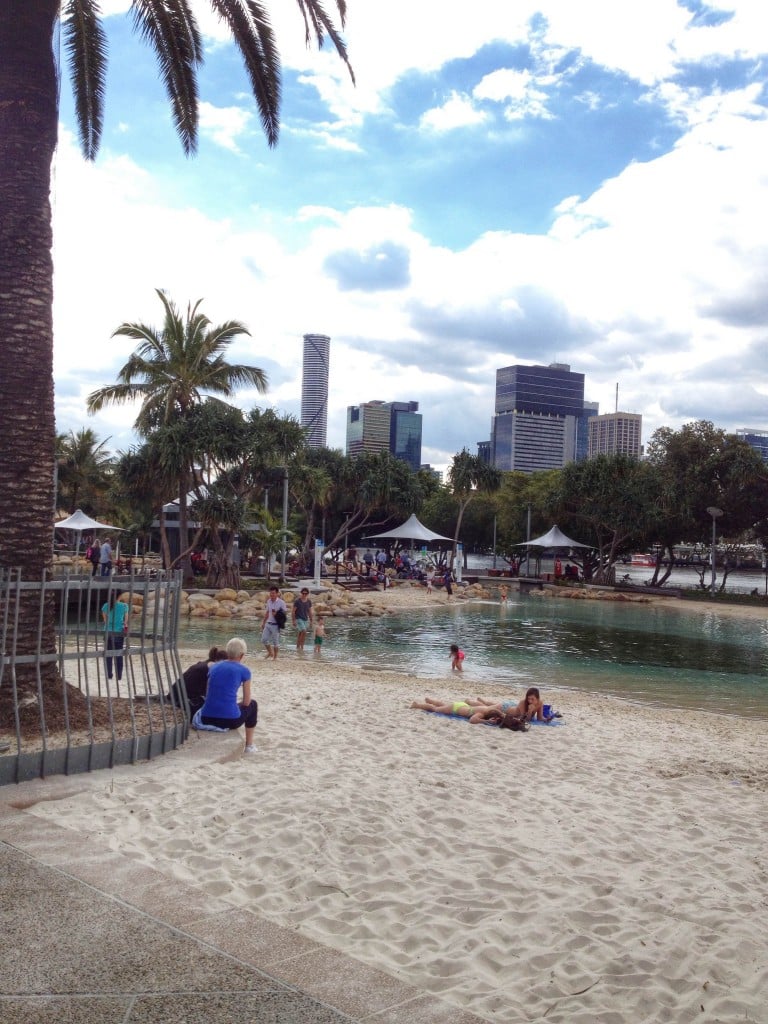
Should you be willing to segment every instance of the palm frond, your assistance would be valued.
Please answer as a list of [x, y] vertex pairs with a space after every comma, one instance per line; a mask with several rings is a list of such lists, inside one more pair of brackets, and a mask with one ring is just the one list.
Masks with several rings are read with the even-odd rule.
[[133, 0], [131, 10], [135, 27], [142, 37], [152, 45], [159, 63], [160, 75], [171, 103], [173, 121], [187, 155], [194, 154], [197, 146], [198, 112], [197, 69], [203, 60], [201, 37], [188, 0], [165, 0], [161, 3], [151, 0]]
[[105, 86], [107, 63], [107, 45], [97, 0], [66, 0], [62, 8], [62, 26], [74, 92], [76, 116], [81, 147], [87, 160], [94, 160], [100, 144], [103, 122]]
[[128, 384], [121, 383], [105, 386], [91, 393], [87, 399], [87, 410], [89, 414], [98, 413], [105, 405], [119, 405], [143, 397], [145, 392], [143, 384], [137, 383]]
[[270, 147], [275, 146], [278, 139], [281, 90], [280, 60], [272, 28], [265, 8], [256, 0], [210, 0], [213, 9], [222, 21], [227, 24], [240, 51], [258, 109], [262, 126]]
[[[355, 82], [355, 76], [349, 60], [346, 45], [344, 41], [319, 0], [296, 0], [303, 16], [305, 25], [305, 41], [308, 46], [311, 42], [311, 38], [313, 34], [319, 47], [323, 46], [326, 33], [332, 41], [338, 54], [346, 65], [353, 83]], [[346, 5], [345, 0], [336, 0], [336, 6], [339, 12], [341, 26], [344, 27], [346, 16]]]

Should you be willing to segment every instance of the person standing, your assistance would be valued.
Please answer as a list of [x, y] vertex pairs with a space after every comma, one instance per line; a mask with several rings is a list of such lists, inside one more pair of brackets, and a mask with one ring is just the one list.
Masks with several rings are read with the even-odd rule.
[[122, 653], [124, 648], [125, 636], [128, 631], [129, 609], [128, 605], [118, 598], [117, 592], [113, 590], [108, 600], [101, 608], [102, 616], [105, 623], [105, 650], [107, 675], [108, 679], [113, 679], [113, 661], [118, 683], [122, 679], [124, 661]]
[[465, 653], [459, 648], [457, 644], [450, 644], [450, 658], [452, 666], [452, 671], [463, 671], [463, 662], [465, 658]]
[[101, 547], [99, 560], [101, 572], [101, 576], [107, 576], [111, 575], [112, 567], [112, 555], [111, 538], [107, 537]]
[[87, 554], [88, 559], [91, 563], [92, 567], [92, 577], [95, 577], [99, 571], [101, 547], [100, 540], [96, 537], [89, 548]]
[[[247, 652], [247, 645], [243, 639], [234, 636], [226, 645], [226, 660], [211, 665], [208, 674], [208, 685], [205, 701], [199, 713], [202, 724], [221, 729], [237, 729], [245, 725], [245, 754], [252, 754], [257, 751], [253, 741], [258, 715], [258, 705], [251, 697], [251, 670], [241, 663]], [[237, 696], [242, 685], [242, 701], [238, 703]]]
[[426, 590], [427, 594], [433, 594], [433, 582], [435, 574], [435, 570], [433, 566], [429, 565], [426, 572]]
[[271, 586], [269, 592], [269, 597], [266, 603], [264, 616], [262, 622], [262, 642], [266, 648], [266, 655], [267, 659], [277, 660], [280, 640], [280, 621], [284, 625], [287, 618], [287, 606], [281, 597], [277, 586]]
[[325, 635], [324, 616], [319, 614], [318, 614], [315, 625], [314, 638], [314, 655], [320, 655]]
[[450, 567], [447, 566], [442, 579], [447, 597], [447, 600], [450, 600], [452, 596], [452, 580], [453, 582], [452, 573]]
[[308, 630], [311, 628], [313, 620], [312, 603], [309, 597], [309, 590], [306, 588], [302, 588], [300, 595], [295, 598], [292, 609], [292, 622], [294, 627], [297, 631], [296, 646], [298, 651], [303, 651]]

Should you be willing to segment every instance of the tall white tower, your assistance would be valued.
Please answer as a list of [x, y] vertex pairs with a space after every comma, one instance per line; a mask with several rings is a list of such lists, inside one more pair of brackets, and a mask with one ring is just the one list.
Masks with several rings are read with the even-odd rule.
[[330, 337], [319, 334], [304, 334], [301, 412], [301, 425], [308, 431], [307, 438], [309, 446], [314, 448], [327, 446], [327, 420]]

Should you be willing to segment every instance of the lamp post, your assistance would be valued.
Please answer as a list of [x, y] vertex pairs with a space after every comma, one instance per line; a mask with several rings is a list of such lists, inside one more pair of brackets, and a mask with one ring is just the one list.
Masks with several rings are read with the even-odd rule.
[[282, 524], [281, 577], [281, 581], [285, 582], [287, 573], [286, 573], [288, 518], [288, 505], [289, 487], [288, 468], [286, 464], [283, 468], [283, 495]]
[[706, 510], [708, 514], [712, 517], [712, 532], [711, 555], [711, 595], [714, 599], [715, 594], [716, 574], [716, 521], [723, 514], [723, 510], [713, 506], [709, 506]]

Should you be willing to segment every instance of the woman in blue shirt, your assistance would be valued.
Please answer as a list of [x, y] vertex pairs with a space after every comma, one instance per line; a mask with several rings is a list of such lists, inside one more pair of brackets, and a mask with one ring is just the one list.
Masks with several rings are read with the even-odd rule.
[[[128, 630], [129, 608], [127, 604], [118, 599], [117, 591], [110, 594], [109, 600], [102, 607], [102, 617], [105, 623], [105, 652], [122, 651], [124, 647], [124, 638]], [[108, 653], [106, 659], [107, 675], [109, 679], [113, 679], [113, 659], [115, 664], [116, 674], [118, 682], [121, 680], [123, 672], [123, 657], [121, 653], [113, 658]]]
[[[256, 701], [251, 699], [251, 671], [241, 663], [247, 651], [247, 645], [240, 637], [234, 637], [226, 645], [227, 660], [215, 663], [209, 668], [207, 694], [199, 715], [203, 724], [225, 729], [237, 729], [245, 725], [245, 753], [250, 754], [256, 751], [253, 741], [258, 712]], [[242, 685], [242, 701], [238, 704], [237, 695]]]

